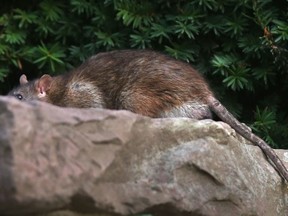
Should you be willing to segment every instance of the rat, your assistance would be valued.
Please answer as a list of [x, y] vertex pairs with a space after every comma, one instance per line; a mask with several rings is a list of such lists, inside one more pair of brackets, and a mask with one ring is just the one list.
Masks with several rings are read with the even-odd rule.
[[270, 162], [284, 179], [288, 182], [288, 172], [283, 163], [270, 146], [263, 140], [252, 132], [250, 128], [244, 124], [240, 123], [215, 97], [208, 84], [199, 72], [193, 68], [190, 64], [161, 53], [149, 50], [117, 50], [108, 52], [99, 53], [91, 57], [79, 66], [68, 73], [52, 77], [46, 73], [38, 79], [28, 82], [27, 77], [23, 74], [20, 78], [20, 86], [7, 93], [23, 101], [37, 100], [47, 102], [57, 106], [81, 108], [93, 108], [122, 109], [153, 118], [178, 117], [186, 117], [196, 119], [201, 119], [212, 118], [213, 111], [221, 120], [225, 122], [246, 139], [259, 146], [268, 158]]

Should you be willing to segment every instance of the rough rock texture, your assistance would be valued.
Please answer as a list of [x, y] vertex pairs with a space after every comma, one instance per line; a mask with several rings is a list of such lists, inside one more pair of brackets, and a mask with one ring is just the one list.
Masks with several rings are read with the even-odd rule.
[[[190, 216], [205, 215], [214, 216], [257, 215], [261, 216], [288, 215], [288, 193], [287, 186], [268, 162], [259, 148], [248, 143], [224, 123], [209, 120], [197, 121], [189, 119], [152, 119], [133, 114], [126, 111], [115, 111], [96, 109], [75, 109], [61, 108], [42, 103], [26, 103], [0, 96], [0, 215], [74, 215], [130, 215], [142, 213], [149, 213], [154, 216], [163, 215]], [[288, 151], [276, 150], [280, 157], [287, 162]]]

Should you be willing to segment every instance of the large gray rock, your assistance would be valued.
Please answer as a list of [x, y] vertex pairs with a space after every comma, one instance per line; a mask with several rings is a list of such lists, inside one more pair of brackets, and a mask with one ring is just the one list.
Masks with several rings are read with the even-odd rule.
[[[150, 213], [155, 216], [162, 215], [190, 216], [201, 215], [218, 216], [257, 215], [261, 216], [288, 215], [288, 197], [287, 186], [267, 160], [259, 148], [248, 143], [226, 124], [209, 120], [197, 121], [189, 119], [151, 119], [125, 111], [116, 111], [97, 109], [83, 109], [61, 108], [42, 103], [33, 103], [29, 104], [0, 96], [0, 215], [43, 215], [48, 213], [52, 215], [125, 215], [141, 213]], [[288, 151], [276, 150], [280, 158], [288, 160], [284, 156]]]

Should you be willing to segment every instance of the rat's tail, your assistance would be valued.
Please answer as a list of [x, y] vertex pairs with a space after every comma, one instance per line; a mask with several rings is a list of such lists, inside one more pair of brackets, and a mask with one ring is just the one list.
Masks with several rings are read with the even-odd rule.
[[252, 133], [252, 131], [248, 127], [237, 120], [222, 104], [220, 104], [222, 103], [212, 96], [211, 95], [208, 99], [208, 103], [210, 108], [218, 117], [229, 125], [237, 132], [242, 136], [253, 143], [254, 144], [258, 145], [265, 155], [268, 157], [269, 161], [272, 165], [287, 182], [288, 182], [288, 171], [287, 169], [281, 160], [275, 152], [266, 142], [256, 135]]

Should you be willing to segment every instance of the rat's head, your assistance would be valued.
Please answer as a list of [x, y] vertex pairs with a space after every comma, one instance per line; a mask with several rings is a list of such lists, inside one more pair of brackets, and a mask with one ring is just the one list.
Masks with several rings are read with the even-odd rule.
[[20, 81], [20, 85], [8, 93], [8, 95], [13, 96], [20, 100], [28, 101], [33, 100], [39, 100], [46, 101], [47, 93], [49, 90], [51, 86], [52, 81], [52, 77], [51, 76], [46, 74], [44, 75], [39, 79], [32, 81], [28, 81], [26, 75], [22, 74], [19, 80]]

